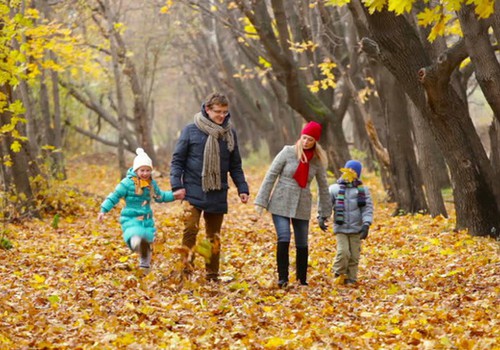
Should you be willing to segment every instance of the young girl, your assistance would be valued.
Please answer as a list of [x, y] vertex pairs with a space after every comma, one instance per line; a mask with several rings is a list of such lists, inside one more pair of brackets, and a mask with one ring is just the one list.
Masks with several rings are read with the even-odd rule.
[[177, 192], [167, 191], [161, 191], [156, 181], [152, 179], [151, 175], [153, 168], [152, 161], [142, 148], [137, 148], [136, 153], [137, 155], [134, 160], [133, 167], [129, 169], [126, 177], [116, 186], [115, 191], [108, 195], [101, 205], [101, 210], [98, 216], [98, 220], [102, 221], [104, 217], [113, 207], [117, 205], [122, 197], [125, 201], [125, 206], [121, 212], [120, 221], [123, 233], [123, 239], [132, 251], [139, 253], [140, 257], [140, 268], [146, 272], [149, 271], [152, 254], [151, 245], [154, 240], [156, 229], [154, 223], [152, 210], [150, 204], [153, 199], [156, 202], [170, 202], [176, 199], [181, 199], [181, 194]]
[[318, 211], [321, 230], [327, 230], [325, 221], [331, 214], [332, 208], [328, 193], [328, 187], [326, 169], [327, 160], [325, 152], [317, 142], [320, 138], [322, 129], [321, 125], [313, 121], [304, 127], [295, 145], [286, 145], [274, 159], [266, 175], [257, 195], [255, 202], [258, 211], [264, 208], [271, 212], [277, 235], [277, 266], [279, 278], [278, 285], [281, 289], [288, 285], [289, 253], [289, 247], [291, 239], [291, 224], [294, 230], [296, 250], [296, 276], [301, 285], [307, 285], [308, 247], [308, 234], [312, 203], [312, 197], [310, 189], [310, 184], [315, 177], [318, 184]]

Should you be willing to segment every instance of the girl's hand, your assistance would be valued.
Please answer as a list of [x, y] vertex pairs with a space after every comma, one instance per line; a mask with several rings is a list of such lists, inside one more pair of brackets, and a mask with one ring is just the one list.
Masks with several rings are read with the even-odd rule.
[[99, 212], [98, 217], [99, 218], [97, 218], [99, 222], [102, 222], [105, 216], [105, 213], [101, 212]]

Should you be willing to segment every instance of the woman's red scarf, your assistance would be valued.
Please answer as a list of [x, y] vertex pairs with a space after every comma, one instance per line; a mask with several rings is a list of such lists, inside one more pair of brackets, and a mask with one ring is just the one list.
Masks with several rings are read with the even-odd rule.
[[295, 173], [293, 177], [301, 188], [305, 188], [306, 187], [308, 182], [309, 172], [310, 162], [314, 155], [314, 148], [310, 149], [304, 150], [304, 153], [307, 159], [306, 163], [305, 161], [304, 163], [302, 159], [298, 161], [300, 162], [299, 163]]

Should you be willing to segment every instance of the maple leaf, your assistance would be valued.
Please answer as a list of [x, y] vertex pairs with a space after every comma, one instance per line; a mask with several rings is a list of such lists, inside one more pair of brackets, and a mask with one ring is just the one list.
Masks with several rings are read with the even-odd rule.
[[388, 7], [389, 11], [392, 11], [399, 15], [401, 14], [410, 12], [412, 8], [415, 1], [416, 0], [388, 0]]
[[352, 182], [358, 178], [357, 174], [353, 169], [347, 168], [341, 168], [340, 170], [342, 174], [341, 177], [343, 179], [349, 182]]

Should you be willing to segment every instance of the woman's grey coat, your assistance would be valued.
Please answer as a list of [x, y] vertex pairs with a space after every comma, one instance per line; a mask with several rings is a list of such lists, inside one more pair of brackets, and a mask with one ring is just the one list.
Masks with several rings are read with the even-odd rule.
[[325, 169], [318, 158], [314, 157], [310, 163], [308, 182], [306, 188], [301, 188], [293, 177], [298, 166], [298, 161], [294, 146], [287, 145], [283, 148], [273, 161], [266, 175], [260, 188], [254, 203], [267, 209], [270, 213], [286, 217], [304, 220], [310, 220], [312, 199], [310, 188], [311, 181], [315, 177], [318, 184], [318, 193], [319, 197], [318, 206], [318, 214], [322, 217], [330, 217], [332, 210], [331, 202], [328, 191], [328, 186]]

